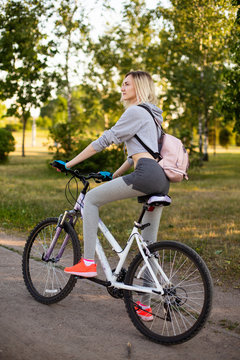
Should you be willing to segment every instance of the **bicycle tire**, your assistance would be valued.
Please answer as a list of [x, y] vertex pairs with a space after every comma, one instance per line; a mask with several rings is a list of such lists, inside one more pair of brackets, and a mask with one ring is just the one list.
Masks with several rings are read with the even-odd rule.
[[[155, 273], [159, 281], [165, 290], [165, 294], [163, 296], [156, 294], [146, 295], [128, 290], [124, 290], [124, 298], [127, 311], [134, 326], [143, 334], [153, 341], [159, 343], [166, 345], [178, 344], [187, 341], [196, 335], [202, 328], [205, 324], [211, 311], [213, 288], [211, 275], [206, 265], [200, 256], [192, 249], [186, 245], [178, 242], [170, 241], [164, 241], [153, 244], [148, 247], [152, 257], [160, 263], [165, 273], [171, 281], [168, 285], [155, 267]], [[152, 277], [146, 267], [140, 252], [133, 260], [130, 265], [125, 280], [125, 284], [130, 285], [153, 286]], [[137, 304], [137, 299], [142, 304], [150, 308], [149, 312], [152, 317], [152, 321], [144, 321], [138, 314], [140, 310]]]
[[[57, 218], [47, 218], [39, 223], [32, 231], [27, 240], [24, 248], [22, 260], [22, 271], [25, 284], [29, 292], [35, 300], [45, 305], [56, 303], [64, 299], [73, 289], [77, 280], [73, 275], [70, 276], [63, 271], [65, 266], [70, 266], [77, 263], [81, 256], [81, 250], [78, 237], [74, 229], [69, 223], [65, 222], [62, 230], [54, 249], [53, 250], [50, 261], [47, 262], [41, 259], [46, 250], [49, 246], [53, 237], [58, 220]], [[54, 256], [56, 256], [60, 248], [62, 242], [67, 233], [70, 237], [68, 243], [60, 260], [54, 263]]]

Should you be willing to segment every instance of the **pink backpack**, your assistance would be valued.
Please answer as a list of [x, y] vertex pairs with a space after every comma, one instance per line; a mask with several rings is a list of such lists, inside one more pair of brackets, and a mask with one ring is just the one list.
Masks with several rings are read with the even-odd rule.
[[161, 159], [158, 164], [163, 168], [170, 182], [181, 182], [184, 178], [188, 181], [187, 170], [189, 165], [189, 161], [188, 154], [182, 142], [177, 138], [171, 135], [162, 132], [160, 140], [161, 144], [161, 148], [160, 155]]
[[[155, 153], [146, 145], [144, 143], [136, 134], [135, 137], [147, 151], [156, 159], [160, 159], [158, 162], [160, 166], [164, 169], [164, 171], [170, 182], [181, 182], [184, 178], [188, 181], [187, 171], [189, 164], [189, 159], [188, 154], [181, 140], [169, 134], [165, 134], [161, 127], [161, 137], [159, 141], [160, 153]], [[155, 121], [154, 117], [150, 110], [143, 105], [137, 105], [142, 107], [148, 111], [151, 115]], [[157, 126], [159, 125], [155, 122]]]

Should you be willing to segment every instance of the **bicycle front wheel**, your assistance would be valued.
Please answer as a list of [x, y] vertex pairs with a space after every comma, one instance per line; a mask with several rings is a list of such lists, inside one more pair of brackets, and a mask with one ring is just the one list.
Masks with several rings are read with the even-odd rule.
[[[164, 295], [160, 295], [155, 293], [149, 294], [125, 290], [124, 293], [125, 304], [129, 315], [135, 327], [142, 333], [153, 341], [166, 345], [182, 343], [188, 340], [197, 334], [204, 325], [210, 313], [212, 301], [212, 280], [208, 269], [206, 265], [199, 255], [192, 249], [184, 244], [172, 241], [164, 241], [148, 246], [151, 254], [150, 262], [153, 270], [164, 291]], [[125, 284], [149, 287], [156, 287], [153, 279], [141, 255], [139, 253], [133, 260], [126, 275]], [[158, 264], [162, 268], [164, 273], [160, 272]]]
[[[76, 282], [76, 278], [65, 273], [64, 272], [64, 268], [77, 263], [81, 256], [81, 250], [77, 234], [70, 224], [65, 223], [58, 238], [48, 262], [44, 260], [44, 256], [49, 248], [55, 234], [56, 227], [58, 220], [57, 218], [48, 218], [37, 225], [31, 233], [26, 243], [23, 254], [22, 263], [22, 270], [25, 283], [28, 290], [33, 297], [39, 302], [45, 304], [53, 304], [65, 298], [72, 290]], [[57, 256], [64, 240], [68, 236], [68, 242], [59, 260]]]

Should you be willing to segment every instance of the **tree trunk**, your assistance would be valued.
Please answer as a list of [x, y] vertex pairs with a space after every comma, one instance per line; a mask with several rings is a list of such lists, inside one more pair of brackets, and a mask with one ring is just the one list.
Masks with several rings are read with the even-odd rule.
[[[199, 105], [198, 114], [198, 123], [199, 141], [199, 150], [200, 158], [202, 158], [203, 150], [203, 132], [202, 115], [202, 106], [203, 90], [202, 92], [203, 85], [204, 73], [202, 69], [201, 68], [200, 75], [200, 80], [201, 84], [200, 91]], [[202, 51], [202, 37], [200, 40], [200, 51]]]
[[209, 160], [208, 155], [208, 120], [207, 116], [205, 116], [204, 127], [204, 139], [203, 156], [203, 161], [207, 161]]
[[216, 155], [216, 119], [214, 122], [214, 129], [213, 142], [214, 156]]
[[70, 32], [67, 40], [68, 44], [66, 52], [66, 56], [65, 73], [66, 82], [67, 92], [67, 111], [68, 115], [67, 122], [67, 133], [68, 131], [67, 138], [67, 150], [68, 156], [70, 154], [72, 149], [71, 138], [71, 132], [70, 127], [71, 129], [72, 113], [72, 108], [71, 87], [69, 79], [69, 60], [70, 50], [72, 45], [71, 38], [71, 32]]
[[72, 150], [72, 145], [71, 130], [72, 112], [72, 104], [71, 95], [71, 91], [70, 86], [68, 81], [68, 92], [67, 97], [68, 95], [67, 101], [67, 105], [68, 117], [67, 124], [68, 140], [67, 138], [68, 146], [68, 154], [70, 154]]
[[25, 157], [25, 136], [26, 124], [27, 120], [23, 115], [22, 120], [23, 124], [22, 139], [22, 157]]
[[199, 111], [198, 118], [198, 125], [199, 141], [199, 153], [202, 158], [202, 152], [203, 154], [202, 147], [202, 117], [200, 112]]

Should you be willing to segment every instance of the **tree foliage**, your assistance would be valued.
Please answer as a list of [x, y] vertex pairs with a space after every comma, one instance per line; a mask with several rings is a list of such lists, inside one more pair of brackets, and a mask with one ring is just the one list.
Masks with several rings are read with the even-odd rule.
[[89, 27], [86, 20], [84, 8], [80, 1], [76, 0], [61, 0], [61, 3], [57, 2], [55, 14], [57, 17], [55, 23], [54, 32], [57, 39], [61, 39], [61, 44], [64, 48], [62, 55], [63, 55], [64, 62], [59, 67], [59, 77], [58, 88], [67, 100], [67, 115], [65, 128], [66, 144], [66, 149], [67, 153], [71, 153], [72, 149], [72, 136], [75, 131], [75, 126], [76, 122], [71, 120], [74, 116], [74, 107], [72, 103], [72, 93], [71, 74], [74, 73], [77, 75], [77, 69], [72, 66], [73, 60], [74, 58], [77, 64], [77, 58], [81, 55], [79, 50], [84, 51], [86, 37], [89, 32]]
[[220, 130], [219, 137], [219, 141], [220, 145], [226, 148], [227, 148], [230, 143], [231, 133], [227, 128], [224, 128]]
[[0, 81], [0, 100], [13, 99], [12, 103], [7, 112], [7, 115], [19, 117], [23, 124], [22, 155], [25, 156], [25, 144], [24, 146], [26, 123], [30, 116], [30, 112], [31, 108], [40, 106], [50, 95], [51, 88], [50, 84], [51, 76], [47, 70], [47, 59], [51, 54], [51, 44], [47, 43], [43, 44], [44, 36], [39, 28], [39, 19], [45, 9], [40, 1], [20, 2], [16, 0], [9, 0], [5, 5], [0, 16], [0, 69], [2, 72], [2, 77]]
[[166, 78], [168, 82], [167, 92], [164, 95], [164, 107], [169, 114], [174, 113], [175, 119], [170, 123], [173, 128], [180, 127], [198, 128], [199, 136], [199, 150], [203, 155], [204, 159], [207, 160], [208, 131], [211, 124], [220, 116], [218, 104], [223, 85], [221, 79], [224, 66], [224, 62], [228, 61], [228, 49], [227, 45], [231, 34], [232, 22], [234, 14], [232, 10], [230, 1], [198, 0], [189, 1], [181, 0], [171, 0], [172, 6], [173, 7], [166, 9], [159, 6], [156, 11], [156, 15], [158, 19], [163, 18], [165, 21], [163, 29], [159, 32], [160, 41], [159, 50], [166, 60], [159, 69], [161, 76]]
[[[222, 109], [224, 116], [224, 124], [234, 121], [234, 130], [240, 135], [240, 8], [238, 8], [235, 21], [231, 33], [232, 37], [229, 43], [230, 55], [230, 66], [224, 68], [224, 75], [225, 89], [222, 98]], [[240, 5], [240, 1], [233, 0], [232, 4], [236, 9], [236, 5]]]
[[[229, 61], [229, 42], [232, 37], [232, 21], [236, 12], [231, 6], [230, 1], [219, 1], [195, 0], [190, 3], [184, 0], [179, 1], [173, 0], [170, 8], [164, 8], [160, 5], [149, 11], [144, 0], [124, 1], [122, 17], [102, 35], [95, 41], [88, 38], [88, 57], [91, 53], [92, 60], [89, 64], [85, 77], [84, 90], [79, 101], [84, 110], [82, 115], [87, 114], [101, 120], [103, 128], [110, 126], [118, 119], [123, 109], [120, 103], [120, 86], [123, 77], [128, 71], [139, 69], [150, 71], [156, 81], [159, 91], [160, 101], [163, 105], [164, 114], [171, 131], [184, 140], [191, 153], [195, 153], [195, 148], [192, 142], [194, 133], [199, 132], [199, 152], [206, 161], [208, 157], [208, 136], [221, 117], [219, 102], [224, 86], [222, 76], [225, 64]], [[95, 124], [90, 121], [89, 126]]]
[[[235, 121], [235, 130], [240, 131], [239, 118], [239, 37], [239, 10], [236, 18], [238, 0], [210, 0], [172, 0], [169, 7], [163, 7], [160, 1], [155, 0], [155, 5], [149, 10], [145, 0], [127, 0], [122, 3], [122, 11], [115, 22], [107, 26], [105, 32], [93, 40], [87, 11], [80, 0], [25, 0], [21, 2], [16, 0], [9, 0], [4, 3], [0, 29], [1, 33], [0, 46], [0, 68], [3, 72], [0, 83], [0, 99], [13, 98], [14, 102], [8, 112], [22, 119], [23, 125], [23, 133], [32, 106], [38, 106], [49, 97], [51, 87], [49, 81], [49, 57], [54, 54], [63, 55], [60, 65], [56, 57], [50, 66], [58, 73], [57, 91], [54, 99], [44, 105], [41, 112], [41, 124], [51, 124], [51, 136], [58, 145], [57, 151], [64, 151], [68, 158], [80, 147], [79, 138], [84, 143], [115, 123], [123, 111], [120, 101], [120, 87], [123, 77], [128, 71], [140, 69], [150, 71], [157, 85], [160, 106], [163, 107], [165, 123], [169, 131], [182, 138], [192, 154], [196, 149], [192, 139], [198, 131], [200, 158], [208, 159], [208, 139], [210, 131], [215, 143], [216, 127], [224, 117], [225, 123]], [[48, 37], [39, 25], [40, 18], [47, 22], [46, 3], [51, 15], [52, 32]], [[83, 52], [87, 60], [84, 75], [80, 81], [78, 59], [83, 58]], [[110, 17], [113, 11], [109, 6], [109, 1], [94, 0], [97, 4], [101, 2]]]
[[5, 162], [7, 161], [8, 155], [10, 152], [15, 150], [15, 140], [11, 132], [6, 129], [2, 128], [0, 128], [0, 163]]

